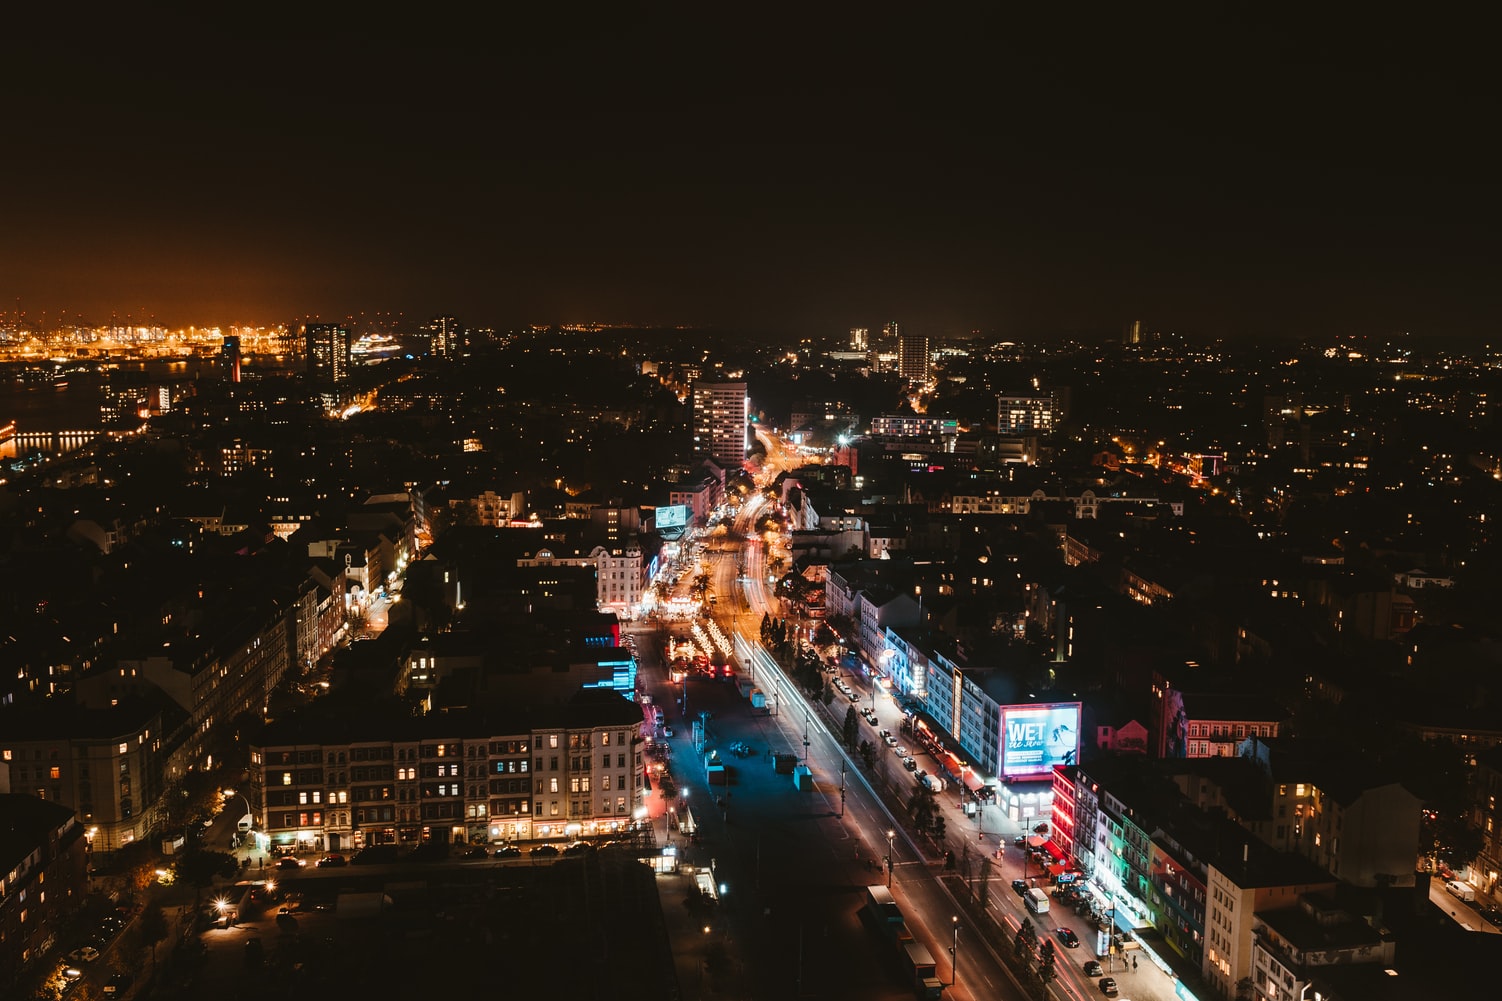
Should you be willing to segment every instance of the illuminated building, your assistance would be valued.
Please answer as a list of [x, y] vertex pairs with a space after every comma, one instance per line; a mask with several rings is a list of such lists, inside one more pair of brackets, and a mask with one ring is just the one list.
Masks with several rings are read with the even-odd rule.
[[228, 381], [236, 383], [241, 382], [241, 344], [239, 336], [226, 336], [221, 346], [220, 356]]
[[862, 327], [860, 328], [850, 328], [850, 332], [849, 346], [851, 351], [860, 352], [866, 352], [869, 348], [869, 332], [867, 328]]
[[404, 712], [379, 719], [371, 714], [326, 719], [315, 729], [292, 719], [271, 724], [250, 751], [252, 795], [272, 843], [310, 850], [350, 850], [374, 844], [416, 844], [424, 841], [474, 843], [540, 839], [568, 839], [628, 830], [643, 799], [639, 707], [612, 692], [582, 690], [569, 702], [507, 712], [508, 719], [476, 710], [415, 716]]
[[926, 335], [907, 332], [898, 336], [898, 374], [905, 380], [911, 383], [920, 384], [926, 383], [930, 376], [930, 361], [929, 340]]
[[695, 456], [712, 458], [727, 469], [738, 469], [743, 465], [746, 453], [748, 409], [745, 382], [719, 382], [698, 380], [694, 382], [692, 389], [692, 412], [693, 450]]
[[1005, 436], [1028, 435], [1048, 432], [1053, 429], [1058, 410], [1053, 394], [1048, 395], [1008, 396], [998, 396], [998, 433]]
[[321, 382], [343, 383], [348, 379], [351, 362], [353, 340], [350, 329], [340, 324], [307, 324], [305, 331], [306, 353], [309, 374]]
[[26, 795], [0, 793], [0, 815], [6, 819], [5, 837], [0, 843], [0, 981], [18, 992], [17, 979], [29, 964], [46, 962], [59, 931], [83, 905], [88, 886], [87, 829], [67, 808]]
[[437, 316], [428, 321], [422, 328], [429, 340], [429, 349], [431, 354], [437, 357], [449, 359], [462, 354], [465, 346], [465, 330], [453, 316]]

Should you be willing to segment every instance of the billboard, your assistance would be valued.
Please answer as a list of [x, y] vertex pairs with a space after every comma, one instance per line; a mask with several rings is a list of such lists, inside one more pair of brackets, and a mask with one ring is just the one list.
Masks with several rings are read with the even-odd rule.
[[1001, 772], [1008, 778], [1048, 774], [1055, 766], [1077, 764], [1079, 756], [1081, 703], [1058, 703], [1002, 707]]
[[687, 527], [688, 507], [684, 505], [673, 505], [655, 507], [655, 528], [658, 530]]

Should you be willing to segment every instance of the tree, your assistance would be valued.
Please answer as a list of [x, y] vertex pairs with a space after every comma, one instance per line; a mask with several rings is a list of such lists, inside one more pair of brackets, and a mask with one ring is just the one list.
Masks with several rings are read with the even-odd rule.
[[176, 878], [201, 889], [212, 884], [215, 875], [228, 879], [233, 878], [237, 873], [237, 860], [233, 855], [216, 851], [194, 850], [178, 856], [173, 865]]
[[947, 830], [947, 824], [944, 816], [942, 812], [936, 810], [929, 829], [931, 836], [936, 843], [942, 843], [945, 837]]
[[166, 938], [169, 930], [166, 918], [161, 907], [155, 903], [145, 909], [141, 915], [139, 929], [143, 942], [151, 947], [152, 953], [152, 968], [154, 973], [156, 963], [157, 945]]
[[1046, 984], [1056, 978], [1057, 972], [1055, 967], [1056, 959], [1056, 952], [1052, 940], [1046, 940], [1041, 944], [1040, 957], [1041, 964], [1039, 972], [1040, 977]]
[[1037, 943], [1037, 935], [1031, 921], [1023, 920], [1020, 925], [1015, 943], [1016, 955], [1020, 958], [1026, 958], [1030, 961], [1034, 954]]
[[868, 769], [872, 768], [875, 761], [876, 749], [874, 744], [868, 740], [861, 740], [859, 748], [859, 753], [864, 763]]
[[1256, 997], [1256, 989], [1254, 980], [1250, 977], [1243, 977], [1236, 984], [1235, 1001], [1255, 1001]]
[[920, 784], [915, 790], [909, 803], [909, 813], [916, 827], [921, 831], [928, 831], [931, 827], [934, 816], [937, 812], [935, 798], [933, 792], [925, 785]]
[[859, 741], [859, 718], [853, 705], [848, 708], [843, 727], [843, 738], [846, 746], [852, 748], [856, 747]]

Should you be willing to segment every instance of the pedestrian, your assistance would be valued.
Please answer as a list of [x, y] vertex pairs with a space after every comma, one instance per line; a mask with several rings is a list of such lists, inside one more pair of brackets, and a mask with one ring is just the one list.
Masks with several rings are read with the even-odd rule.
[[1133, 972], [1136, 972], [1138, 964], [1137, 961], [1137, 957], [1134, 955], [1132, 958], [1132, 966]]

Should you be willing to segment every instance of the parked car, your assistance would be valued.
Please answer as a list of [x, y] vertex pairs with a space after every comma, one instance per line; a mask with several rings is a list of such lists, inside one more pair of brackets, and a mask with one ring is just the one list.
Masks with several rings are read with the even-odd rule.
[[1102, 975], [1103, 971], [1101, 963], [1095, 960], [1091, 960], [1084, 963], [1083, 968], [1083, 974], [1088, 977], [1098, 977]]
[[1014, 879], [1011, 883], [1012, 890], [1019, 896], [1025, 896], [1029, 888], [1027, 881], [1024, 879]]
[[1100, 979], [1099, 984], [1099, 988], [1106, 997], [1117, 997], [1119, 993], [1116, 982], [1113, 977], [1106, 976]]
[[594, 846], [587, 842], [580, 841], [571, 844], [565, 848], [563, 854], [569, 856], [574, 856], [586, 854], [592, 851]]
[[517, 858], [522, 856], [522, 852], [520, 848], [512, 845], [503, 845], [496, 848], [494, 854], [495, 858]]
[[100, 953], [94, 947], [85, 945], [69, 952], [67, 958], [76, 963], [90, 963], [98, 959]]
[[334, 853], [329, 853], [317, 861], [316, 867], [322, 868], [343, 866], [347, 864], [347, 860], [342, 854]]
[[561, 854], [560, 850], [556, 846], [549, 844], [544, 844], [531, 849], [530, 854], [533, 857], [555, 857]]
[[1071, 929], [1063, 927], [1055, 928], [1055, 933], [1059, 939], [1066, 948], [1077, 948], [1079, 945], [1079, 940], [1077, 934]]
[[304, 860], [290, 856], [286, 856], [278, 860], [275, 868], [285, 870], [297, 870], [303, 868], [306, 864]]
[[472, 845], [461, 850], [458, 854], [460, 858], [468, 860], [484, 858], [488, 857], [488, 851], [484, 846], [476, 845]]
[[[911, 772], [916, 770], [917, 766], [915, 758], [908, 756], [903, 759], [903, 765], [905, 769]], [[902, 748], [898, 748], [899, 754]]]
[[896, 738], [889, 734], [888, 734], [882, 738], [885, 744], [890, 747], [897, 747], [897, 742]]
[[130, 973], [120, 972], [113, 975], [103, 986], [103, 994], [112, 995], [126, 991], [133, 984], [133, 977]]
[[386, 844], [368, 846], [355, 853], [350, 859], [351, 864], [356, 865], [385, 864], [396, 861], [398, 854], [397, 846]]
[[663, 736], [666, 738], [672, 738], [674, 735], [674, 730], [672, 726], [668, 725], [663, 727]]

